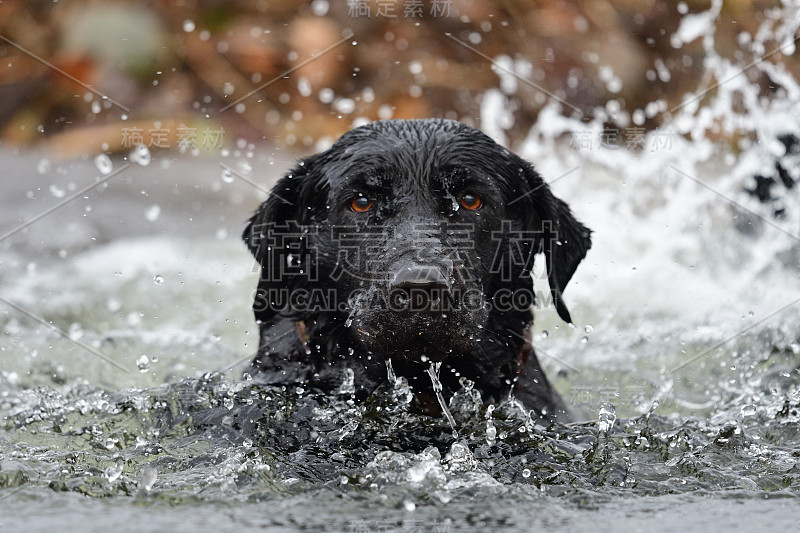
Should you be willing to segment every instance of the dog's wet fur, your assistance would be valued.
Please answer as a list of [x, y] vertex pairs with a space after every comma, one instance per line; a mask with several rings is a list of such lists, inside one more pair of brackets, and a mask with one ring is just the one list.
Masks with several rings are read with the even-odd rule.
[[461, 388], [464, 378], [472, 381], [486, 403], [503, 401], [509, 393], [542, 418], [568, 420], [565, 406], [544, 375], [529, 343], [534, 297], [531, 273], [535, 254], [543, 253], [553, 302], [562, 320], [571, 321], [561, 293], [591, 246], [590, 231], [574, 218], [566, 203], [555, 197], [532, 165], [467, 125], [447, 119], [377, 121], [350, 131], [326, 151], [304, 159], [275, 185], [269, 198], [260, 206], [242, 235], [262, 270], [253, 306], [260, 329], [260, 350], [248, 371], [258, 382], [300, 386], [330, 392], [340, 390], [348, 369], [352, 370], [356, 399], [362, 399], [387, 381], [387, 361], [396, 375], [407, 378], [419, 408], [436, 411], [429, 369], [432, 362], [441, 362], [440, 377], [445, 398]]

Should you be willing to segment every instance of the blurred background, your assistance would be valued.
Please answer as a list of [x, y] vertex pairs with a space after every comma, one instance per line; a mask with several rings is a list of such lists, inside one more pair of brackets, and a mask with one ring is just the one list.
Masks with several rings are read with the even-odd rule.
[[[503, 127], [512, 146], [527, 134], [543, 106], [554, 98], [564, 102], [561, 113], [586, 120], [599, 119], [610, 128], [640, 127], [652, 130], [671, 118], [670, 112], [689, 92], [721, 82], [705, 67], [710, 45], [715, 55], [745, 65], [757, 56], [745, 46], [771, 16], [778, 2], [733, 0], [724, 2], [647, 0], [554, 1], [488, 0], [282, 0], [238, 1], [194, 0], [163, 2], [134, 0], [98, 1], [3, 0], [0, 7], [0, 141], [7, 147], [40, 147], [60, 158], [92, 153], [126, 151], [140, 143], [153, 150], [217, 150], [238, 140], [271, 142], [303, 152], [323, 147], [362, 121], [391, 118], [447, 117], [480, 126], [481, 106], [491, 89], [510, 98]], [[744, 73], [767, 97], [778, 88], [763, 69], [748, 69]], [[791, 73], [799, 70], [800, 56], [783, 53], [768, 58]], [[715, 19], [713, 45], [703, 37], [711, 19]], [[783, 43], [760, 39], [767, 51]], [[611, 142], [625, 143], [623, 135]]]

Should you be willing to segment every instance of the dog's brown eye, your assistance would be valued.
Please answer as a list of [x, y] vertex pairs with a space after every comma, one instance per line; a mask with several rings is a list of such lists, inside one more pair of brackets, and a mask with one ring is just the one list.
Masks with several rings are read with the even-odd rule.
[[350, 204], [350, 208], [355, 212], [360, 213], [368, 211], [372, 206], [372, 201], [364, 196], [358, 196], [353, 199]]
[[475, 210], [479, 209], [482, 205], [482, 200], [479, 196], [469, 193], [462, 195], [460, 202], [461, 206], [468, 210]]

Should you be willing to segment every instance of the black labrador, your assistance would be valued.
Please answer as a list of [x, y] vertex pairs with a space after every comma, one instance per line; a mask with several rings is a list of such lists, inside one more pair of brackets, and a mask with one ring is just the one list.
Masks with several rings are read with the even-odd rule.
[[501, 402], [511, 392], [527, 408], [548, 419], [566, 418], [566, 408], [542, 371], [530, 343], [534, 297], [531, 273], [535, 254], [544, 254], [552, 299], [561, 319], [572, 322], [561, 294], [591, 244], [589, 230], [575, 219], [566, 204], [555, 196], [531, 165], [472, 127], [448, 119], [378, 121], [359, 127], [342, 136], [330, 149], [304, 159], [275, 185], [269, 198], [259, 207], [242, 236], [262, 269], [253, 306], [260, 329], [260, 349], [248, 372], [260, 383], [296, 384], [329, 392], [340, 389], [350, 376], [356, 398], [365, 398], [391, 375], [406, 377], [421, 409], [437, 412], [430, 370], [437, 368], [444, 395], [455, 393], [468, 378], [486, 401]]

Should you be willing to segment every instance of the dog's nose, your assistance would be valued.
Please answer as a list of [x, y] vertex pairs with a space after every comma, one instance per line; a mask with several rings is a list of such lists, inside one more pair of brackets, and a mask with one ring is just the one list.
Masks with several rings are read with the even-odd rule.
[[448, 290], [450, 286], [449, 280], [437, 266], [425, 266], [415, 265], [403, 267], [396, 273], [391, 283], [391, 289], [433, 289]]
[[393, 303], [397, 304], [406, 310], [419, 311], [430, 311], [442, 298], [443, 294], [450, 290], [450, 281], [437, 266], [427, 266], [415, 265], [401, 268], [394, 276], [390, 284]]

